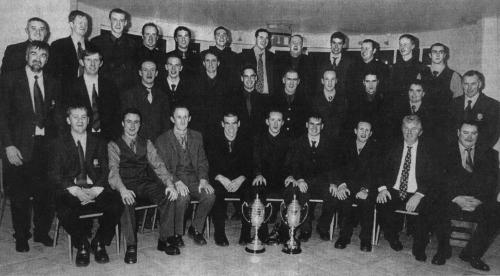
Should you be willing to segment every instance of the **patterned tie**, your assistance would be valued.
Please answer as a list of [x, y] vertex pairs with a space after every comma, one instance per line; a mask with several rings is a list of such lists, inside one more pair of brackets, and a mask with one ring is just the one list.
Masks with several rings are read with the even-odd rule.
[[92, 128], [94, 131], [98, 131], [100, 128], [100, 120], [98, 104], [98, 96], [95, 84], [94, 82], [92, 89], [92, 109], [93, 115], [92, 120]]
[[232, 145], [233, 141], [228, 141], [228, 145], [229, 153], [232, 153], [233, 149]]
[[151, 88], [146, 87], [147, 92], [146, 90], [146, 92], [145, 99], [151, 104], [153, 99], [152, 94]]
[[87, 175], [86, 170], [84, 153], [82, 145], [80, 141], [78, 139], [77, 143], [77, 147], [79, 159], [80, 173], [77, 175], [76, 180], [76, 184], [79, 186], [83, 186], [87, 185]]
[[472, 173], [473, 171], [473, 162], [471, 153], [472, 149], [473, 148], [469, 148], [465, 149], [466, 153], [466, 157], [465, 168], [468, 172]]
[[[77, 54], [78, 60], [81, 60], [83, 57], [83, 50], [81, 42], [78, 42], [77, 45]], [[84, 71], [84, 67], [80, 65], [78, 67], [77, 73], [77, 77], [79, 77], [83, 75]]]
[[36, 75], [34, 76], [35, 80], [33, 90], [34, 95], [35, 111], [35, 116], [36, 126], [37, 126], [42, 129], [44, 126], [45, 115], [44, 108], [44, 101], [39, 84], [38, 83], [38, 78], [40, 78]]
[[135, 153], [136, 153], [136, 140], [134, 139], [135, 140], [131, 140], [129, 146], [131, 150]]
[[186, 135], [185, 135], [181, 137], [181, 146], [183, 150], [186, 150], [187, 146], [185, 145], [187, 145], [186, 141], [187, 143]]
[[411, 161], [411, 151], [412, 147], [411, 146], [407, 146], [407, 153], [404, 160], [403, 168], [401, 176], [399, 191], [400, 198], [403, 200], [405, 199], [407, 195], [408, 183], [409, 174]]
[[332, 68], [335, 69], [337, 68], [337, 61], [338, 57], [332, 57]]
[[259, 93], [263, 93], [264, 89], [264, 71], [263, 58], [262, 60], [263, 53], [259, 54], [257, 66], [257, 78], [256, 89]]

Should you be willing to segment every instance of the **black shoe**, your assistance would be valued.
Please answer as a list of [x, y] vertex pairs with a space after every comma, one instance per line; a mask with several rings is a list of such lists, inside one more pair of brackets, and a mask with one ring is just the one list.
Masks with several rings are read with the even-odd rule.
[[390, 247], [395, 251], [401, 251], [403, 248], [403, 246], [401, 242], [397, 239], [389, 241]]
[[179, 255], [180, 253], [180, 251], [178, 245], [178, 240], [176, 236], [170, 236], [172, 237], [168, 237], [166, 241], [158, 240], [157, 249], [157, 250], [165, 252], [168, 255]]
[[84, 243], [81, 243], [83, 244], [77, 246], [77, 252], [76, 256], [75, 263], [77, 267], [81, 267], [88, 266], [90, 261], [90, 251], [88, 246], [88, 242]]
[[27, 240], [22, 240], [18, 239], [17, 241], [16, 239], [16, 245], [15, 247], [17, 252], [28, 252], [30, 250], [29, 245]]
[[309, 232], [301, 232], [298, 238], [299, 241], [302, 242], [307, 242], [311, 237], [311, 233]]
[[105, 246], [104, 244], [95, 240], [93, 240], [91, 244], [92, 251], [94, 255], [96, 263], [101, 263], [101, 264], [110, 262], [109, 261], [109, 257], [106, 251]]
[[443, 255], [442, 255], [438, 253], [434, 255], [432, 259], [431, 263], [435, 265], [444, 265], [446, 262], [447, 257], [446, 259]]
[[180, 247], [184, 247], [185, 245], [184, 241], [183, 240], [181, 235], [175, 235], [176, 245], [176, 246], [180, 248]]
[[128, 245], [125, 253], [124, 262], [128, 264], [133, 264], [137, 262], [137, 246], [135, 245]]
[[427, 258], [428, 257], [424, 254], [426, 253], [422, 253], [418, 252], [420, 253], [415, 253], [413, 254], [416, 260], [420, 262], [425, 262]]
[[224, 247], [228, 246], [229, 244], [227, 237], [224, 232], [221, 234], [214, 234], [214, 238], [215, 244], [219, 246]]
[[459, 257], [462, 260], [466, 262], [469, 262], [472, 267], [478, 270], [485, 271], [489, 271], [490, 269], [490, 267], [479, 258], [477, 257], [471, 257], [460, 254]]
[[34, 237], [34, 242], [38, 242], [43, 244], [43, 245], [48, 247], [52, 247], [54, 242], [52, 238], [51, 239], [48, 235], [44, 235], [40, 236], [36, 235]]
[[191, 226], [188, 231], [188, 234], [193, 238], [194, 242], [198, 245], [206, 245], [207, 243], [207, 242], [204, 237], [203, 234], [195, 230], [194, 227]]
[[349, 243], [345, 240], [339, 238], [336, 242], [335, 241], [334, 247], [338, 249], [345, 249], [347, 244]]
[[159, 251], [165, 251], [166, 246], [167, 248], [167, 243], [174, 244], [175, 242], [175, 236], [172, 236], [167, 238], [167, 241], [163, 241], [159, 239], [158, 238], [157, 249]]
[[240, 236], [239, 241], [239, 245], [244, 246], [245, 246], [252, 241], [252, 239], [248, 233], [248, 235], [241, 233]]
[[372, 250], [372, 245], [370, 241], [361, 241], [360, 248], [361, 251], [367, 252], [371, 252]]
[[318, 230], [318, 233], [321, 240], [325, 241], [329, 241], [330, 239], [330, 234], [327, 232], [325, 232]]

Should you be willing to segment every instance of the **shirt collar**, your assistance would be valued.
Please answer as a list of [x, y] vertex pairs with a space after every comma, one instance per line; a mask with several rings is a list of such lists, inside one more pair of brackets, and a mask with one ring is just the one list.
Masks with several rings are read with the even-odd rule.
[[82, 143], [86, 143], [87, 137], [87, 133], [85, 132], [82, 134], [75, 133], [72, 131], [71, 130], [71, 135], [76, 145], [79, 140]]
[[[459, 141], [458, 145], [459, 143], [459, 148], [461, 153], [465, 152], [466, 149]], [[473, 152], [475, 149], [475, 145], [471, 147]]]
[[43, 79], [43, 71], [41, 71], [37, 73], [33, 72], [29, 67], [29, 66], [26, 65], [25, 70], [27, 74], [28, 78], [28, 79], [32, 79], [36, 76], [38, 76], [38, 79]]
[[465, 100], [464, 103], [464, 107], [467, 107], [468, 103], [469, 100], [473, 101], [471, 102], [471, 106], [474, 106], [477, 101], [480, 94], [481, 93], [478, 93], [474, 96], [470, 98], [466, 96], [468, 95], [464, 95]]
[[404, 143], [405, 149], [408, 147], [412, 147], [410, 148], [415, 149], [418, 147], [418, 139], [415, 143], [410, 146], [411, 145], [408, 145], [405, 141]]

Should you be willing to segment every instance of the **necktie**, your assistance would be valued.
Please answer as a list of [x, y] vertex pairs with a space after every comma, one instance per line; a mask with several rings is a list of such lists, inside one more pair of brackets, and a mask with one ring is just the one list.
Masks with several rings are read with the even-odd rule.
[[334, 97], [332, 96], [328, 96], [327, 98], [328, 102], [334, 101], [333, 100]]
[[86, 170], [84, 153], [83, 148], [80, 141], [77, 141], [77, 147], [79, 159], [80, 172], [77, 176], [76, 180], [76, 184], [79, 186], [83, 186], [87, 185], [87, 175]]
[[432, 73], [434, 77], [437, 77], [439, 73], [438, 71], [433, 71]]
[[361, 147], [357, 149], [358, 153], [358, 156], [360, 154], [363, 148], [361, 148]]
[[259, 93], [263, 93], [264, 87], [264, 71], [263, 58], [262, 60], [263, 53], [259, 54], [257, 66], [257, 78], [256, 89]]
[[232, 153], [232, 145], [233, 141], [228, 141], [228, 145], [229, 153]]
[[187, 140], [185, 135], [181, 137], [181, 146], [183, 150], [186, 150], [186, 142]]
[[96, 88], [94, 82], [92, 89], [92, 109], [93, 115], [92, 128], [94, 131], [98, 131], [100, 128], [100, 121], [99, 110], [97, 100], [98, 102], [98, 97]]
[[251, 97], [250, 93], [246, 93], [245, 95], [246, 101], [246, 108], [249, 116], [251, 116], [252, 107], [251, 102]]
[[173, 84], [171, 86], [171, 91], [174, 92], [176, 91], [176, 86], [177, 85]]
[[411, 151], [412, 147], [408, 145], [407, 149], [407, 153], [404, 160], [402, 173], [401, 175], [399, 191], [400, 198], [404, 200], [405, 199], [407, 195], [408, 183], [409, 174], [411, 161]]
[[336, 69], [337, 65], [337, 61], [338, 57], [332, 57], [332, 68], [335, 69]]
[[34, 76], [35, 80], [33, 90], [34, 95], [35, 111], [35, 117], [36, 125], [40, 128], [44, 128], [44, 121], [45, 117], [44, 106], [44, 101], [42, 93], [38, 83], [38, 78], [40, 78], [36, 75]]
[[470, 120], [472, 115], [472, 108], [471, 103], [472, 105], [472, 100], [468, 100], [468, 103], [465, 109], [465, 118], [466, 120]]
[[472, 173], [473, 171], [473, 162], [471, 154], [472, 148], [468, 148], [464, 150], [466, 151], [466, 157], [465, 168], [468, 172]]
[[130, 144], [129, 145], [130, 149], [135, 153], [136, 153], [136, 140], [131, 140]]
[[181, 50], [182, 58], [182, 59], [186, 59], [187, 57], [186, 52], [182, 52]]
[[[82, 59], [83, 55], [83, 50], [81, 42], [78, 42], [77, 45], [77, 54], [78, 60]], [[84, 71], [84, 67], [80, 65], [78, 67], [77, 73], [77, 77], [78, 77], [82, 76]]]
[[147, 101], [151, 104], [153, 99], [152, 95], [151, 88], [146, 88], [147, 92], [146, 93], [146, 97], [145, 97]]
[[312, 148], [314, 148], [315, 150], [317, 141], [313, 140], [312, 142], [311, 140]]
[[411, 113], [414, 114], [416, 113], [416, 106], [415, 105], [411, 105]]

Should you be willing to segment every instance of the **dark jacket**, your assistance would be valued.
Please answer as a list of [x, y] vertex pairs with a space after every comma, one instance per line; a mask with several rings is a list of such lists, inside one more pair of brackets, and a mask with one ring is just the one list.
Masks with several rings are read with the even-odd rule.
[[283, 112], [283, 116], [284, 124], [280, 130], [285, 133], [292, 138], [296, 138], [300, 136], [306, 132], [306, 124], [310, 111], [310, 107], [308, 102], [302, 90], [297, 90], [293, 97], [293, 102], [288, 102], [286, 93], [283, 89], [273, 95], [271, 101], [271, 105], [278, 108]]
[[210, 166], [210, 180], [213, 181], [218, 174], [223, 175], [231, 180], [242, 175], [250, 180], [252, 176], [251, 168], [252, 162], [252, 149], [251, 144], [247, 137], [238, 134], [236, 138], [232, 143], [232, 151], [229, 153], [229, 148], [228, 141], [222, 132], [223, 132], [222, 127], [219, 133], [212, 141], [208, 147], [207, 153]]
[[23, 68], [26, 64], [26, 50], [30, 40], [26, 40], [26, 41], [15, 44], [8, 45], [5, 50], [2, 61], [2, 65], [0, 69], [0, 75], [4, 75], [9, 72], [18, 70]]
[[[279, 82], [280, 77], [274, 76], [275, 68], [275, 55], [267, 49], [265, 55], [265, 62], [267, 77], [267, 82], [269, 93], [272, 96], [274, 93], [275, 88]], [[249, 49], [243, 49], [241, 53], [240, 53], [238, 57], [240, 66], [240, 69], [247, 65], [252, 65], [257, 71], [257, 59], [254, 52], [253, 47]]]

